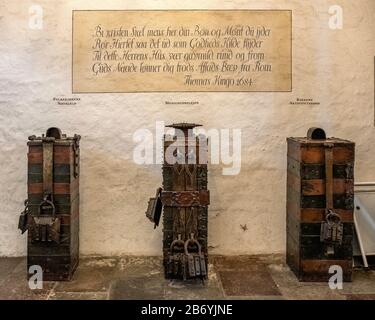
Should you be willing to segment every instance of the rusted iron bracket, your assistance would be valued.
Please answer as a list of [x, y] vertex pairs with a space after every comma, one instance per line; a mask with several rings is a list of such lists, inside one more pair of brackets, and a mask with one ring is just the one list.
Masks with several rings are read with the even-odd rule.
[[146, 216], [150, 221], [154, 223], [154, 230], [159, 224], [162, 211], [162, 204], [161, 200], [160, 195], [162, 191], [162, 188], [157, 188], [155, 197], [149, 199], [148, 206], [146, 213]]

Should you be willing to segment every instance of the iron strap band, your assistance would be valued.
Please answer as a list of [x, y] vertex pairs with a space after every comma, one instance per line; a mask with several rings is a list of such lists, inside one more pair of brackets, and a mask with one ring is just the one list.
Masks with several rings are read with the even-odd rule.
[[73, 158], [74, 166], [74, 176], [76, 179], [79, 175], [79, 173], [80, 169], [79, 164], [80, 155], [79, 142], [82, 136], [75, 134], [73, 139], [74, 143], [73, 141], [74, 160]]
[[53, 192], [53, 149], [54, 145], [53, 141], [47, 140], [42, 142], [43, 150], [43, 194], [46, 195], [51, 195]]
[[199, 191], [161, 191], [161, 201], [164, 206], [179, 207], [205, 206], [209, 205], [210, 198], [208, 190], [203, 190]]
[[325, 145], [324, 143], [325, 149], [325, 170], [326, 186], [325, 184], [326, 190], [326, 208], [329, 209], [333, 209], [333, 144], [331, 143], [326, 143]]

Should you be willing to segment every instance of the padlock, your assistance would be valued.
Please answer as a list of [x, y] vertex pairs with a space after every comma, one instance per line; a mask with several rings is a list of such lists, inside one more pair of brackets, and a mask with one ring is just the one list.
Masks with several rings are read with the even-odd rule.
[[184, 256], [183, 253], [177, 253], [176, 254], [175, 249], [178, 245], [181, 248], [183, 248], [184, 244], [183, 240], [181, 240], [181, 235], [179, 234], [177, 239], [174, 240], [171, 244], [169, 254], [169, 259], [167, 269], [167, 273], [175, 277], [179, 277], [177, 276], [183, 271], [182, 268]]
[[20, 229], [22, 234], [27, 231], [28, 227], [28, 217], [29, 211], [28, 204], [28, 200], [25, 200], [24, 203], [25, 208], [24, 209], [21, 213], [19, 218], [18, 229]]
[[328, 242], [337, 244], [341, 244], [342, 243], [343, 233], [343, 225], [341, 221], [341, 217], [336, 213], [331, 210], [328, 210], [328, 212], [326, 216], [326, 221], [323, 221], [321, 225], [321, 233], [320, 238], [321, 242]]
[[[60, 230], [61, 224], [60, 219], [56, 217], [55, 211], [55, 207], [52, 201], [51, 202], [46, 195], [43, 200], [39, 206], [39, 213], [37, 216], [33, 216], [31, 220], [30, 230], [31, 232], [32, 241], [51, 242], [60, 243]], [[48, 209], [51, 213], [45, 213]]]
[[[184, 245], [185, 257], [185, 263], [187, 271], [187, 276], [190, 278], [205, 278], [207, 271], [205, 258], [201, 250], [201, 246], [199, 242], [194, 238], [194, 234], [191, 234], [190, 239], [186, 240]], [[195, 245], [198, 252], [193, 253], [189, 252], [189, 245]]]
[[339, 215], [331, 210], [327, 210], [326, 220], [321, 223], [320, 241], [325, 243], [327, 245], [326, 252], [329, 256], [334, 254], [334, 245], [342, 245], [343, 235], [343, 224]]

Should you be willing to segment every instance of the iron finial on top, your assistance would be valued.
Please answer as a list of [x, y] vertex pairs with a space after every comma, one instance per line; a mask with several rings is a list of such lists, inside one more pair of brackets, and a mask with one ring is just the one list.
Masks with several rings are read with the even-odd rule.
[[166, 127], [174, 128], [182, 130], [186, 130], [193, 129], [193, 128], [203, 126], [200, 124], [190, 123], [184, 122], [180, 122], [182, 123], [175, 123], [170, 125], [166, 125]]

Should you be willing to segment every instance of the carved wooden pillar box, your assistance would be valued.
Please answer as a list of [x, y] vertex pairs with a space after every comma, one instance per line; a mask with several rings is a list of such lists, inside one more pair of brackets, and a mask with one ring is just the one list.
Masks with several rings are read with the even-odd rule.
[[23, 233], [28, 229], [27, 258], [28, 267], [39, 264], [43, 271], [43, 281], [49, 281], [70, 280], [78, 264], [79, 256], [79, 146], [80, 136], [67, 137], [57, 128], [50, 128], [43, 137], [30, 136], [28, 144], [28, 199], [25, 204], [25, 210], [20, 216], [19, 227]]
[[355, 146], [353, 142], [336, 138], [326, 138], [325, 132], [318, 128], [311, 128], [306, 138], [288, 138], [287, 205], [287, 263], [301, 281], [328, 281], [333, 274], [333, 268], [329, 274], [330, 266], [339, 266], [343, 269], [343, 281], [351, 281], [352, 273], [352, 249], [353, 229], [354, 181], [353, 173], [355, 154]]
[[157, 226], [159, 222], [162, 208], [164, 213], [163, 226], [163, 259], [166, 278], [188, 279], [193, 278], [205, 279], [207, 275], [207, 216], [209, 200], [209, 192], [207, 188], [207, 139], [204, 135], [197, 136], [193, 134], [193, 128], [199, 125], [186, 123], [169, 125], [177, 130], [174, 136], [164, 135], [163, 188], [158, 188], [156, 197], [150, 199], [146, 215]]

